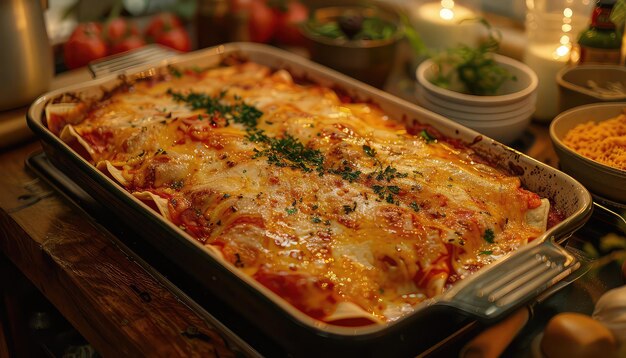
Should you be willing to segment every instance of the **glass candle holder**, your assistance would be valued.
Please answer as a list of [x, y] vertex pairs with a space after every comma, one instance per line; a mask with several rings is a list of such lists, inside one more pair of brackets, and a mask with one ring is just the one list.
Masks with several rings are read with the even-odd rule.
[[412, 24], [426, 46], [429, 50], [437, 52], [452, 48], [462, 44], [473, 46], [477, 44], [481, 33], [481, 25], [475, 20], [481, 18], [480, 5], [480, 1], [476, 0], [424, 0], [424, 1], [412, 1], [409, 6], [409, 12]]
[[572, 62], [576, 62], [577, 51], [575, 51], [578, 34], [586, 27], [595, 1], [591, 0], [526, 0], [527, 11], [525, 25], [526, 25], [527, 45], [524, 52], [524, 62], [535, 71], [539, 79], [536, 107], [534, 119], [540, 122], [550, 122], [558, 113], [558, 88], [556, 77], [558, 71]]

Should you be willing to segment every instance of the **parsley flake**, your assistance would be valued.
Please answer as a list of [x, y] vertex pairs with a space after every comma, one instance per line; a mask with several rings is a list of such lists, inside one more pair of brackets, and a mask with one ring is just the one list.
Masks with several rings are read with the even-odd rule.
[[436, 138], [429, 134], [426, 130], [422, 130], [420, 133], [420, 135], [426, 142], [427, 143], [431, 143], [436, 141]]
[[495, 235], [492, 229], [486, 229], [483, 236], [484, 240], [489, 243], [494, 243]]
[[370, 157], [375, 157], [376, 153], [376, 150], [367, 145], [364, 145], [362, 146], [364, 153]]

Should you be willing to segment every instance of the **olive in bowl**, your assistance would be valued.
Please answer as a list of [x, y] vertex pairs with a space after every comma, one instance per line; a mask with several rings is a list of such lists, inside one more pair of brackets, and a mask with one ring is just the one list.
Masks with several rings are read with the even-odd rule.
[[354, 6], [338, 6], [321, 8], [314, 11], [309, 20], [301, 26], [302, 33], [308, 40], [312, 60], [379, 88], [383, 87], [395, 61], [397, 45], [403, 34], [400, 18], [395, 12], [381, 8]]

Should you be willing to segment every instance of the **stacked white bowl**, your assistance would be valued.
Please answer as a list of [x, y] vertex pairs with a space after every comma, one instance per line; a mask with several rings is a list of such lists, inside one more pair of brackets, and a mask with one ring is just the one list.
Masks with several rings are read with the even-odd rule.
[[494, 55], [495, 61], [509, 72], [516, 79], [506, 81], [498, 91], [496, 95], [483, 96], [466, 94], [443, 88], [431, 83], [428, 79], [433, 78], [437, 69], [432, 60], [425, 60], [417, 67], [416, 76], [419, 84], [417, 90], [418, 103], [424, 107], [464, 125], [503, 143], [510, 144], [521, 135], [529, 124], [535, 110], [536, 94], [538, 79], [534, 71], [524, 64], [511, 58], [499, 55]]

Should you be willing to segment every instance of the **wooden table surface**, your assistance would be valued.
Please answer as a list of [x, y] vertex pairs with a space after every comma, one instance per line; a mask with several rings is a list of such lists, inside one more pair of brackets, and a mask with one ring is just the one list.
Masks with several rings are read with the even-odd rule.
[[[111, 234], [105, 231], [87, 215], [25, 168], [25, 159], [32, 153], [41, 149], [39, 143], [32, 141], [0, 150], [0, 245], [0, 251], [21, 271], [87, 340], [104, 356], [184, 356], [227, 357], [236, 355], [224, 340], [224, 333], [178, 297], [165, 285], [147, 272], [118, 247]], [[556, 163], [554, 154], [545, 125], [534, 124], [528, 129], [533, 143], [524, 149], [530, 155], [551, 165]], [[203, 333], [204, 339], [198, 339], [188, 331]], [[56, 85], [65, 85], [66, 81]]]
[[[0, 113], [0, 255], [4, 254], [43, 294], [86, 339], [104, 356], [186, 356], [227, 357], [236, 355], [227, 345], [221, 333], [157, 279], [147, 272], [120, 249], [111, 234], [105, 231], [86, 214], [42, 181], [25, 167], [25, 159], [34, 152], [40, 151], [41, 147], [25, 124], [26, 107]], [[87, 68], [64, 73], [53, 80], [51, 90], [91, 79]]]
[[[0, 205], [0, 249], [91, 344], [104, 356], [189, 356], [222, 357], [235, 356], [219, 332], [151, 275], [119, 249], [108, 232], [104, 232], [85, 214], [26, 169], [24, 163], [26, 157], [40, 148], [39, 143], [29, 143], [0, 153]], [[188, 332], [204, 334], [205, 339], [198, 339]], [[33, 202], [32, 197], [43, 197]]]

